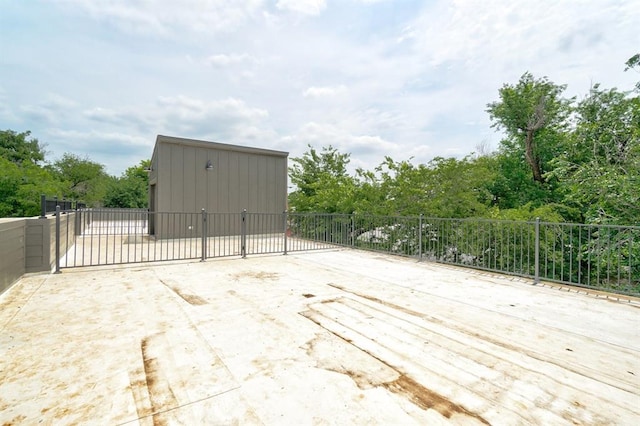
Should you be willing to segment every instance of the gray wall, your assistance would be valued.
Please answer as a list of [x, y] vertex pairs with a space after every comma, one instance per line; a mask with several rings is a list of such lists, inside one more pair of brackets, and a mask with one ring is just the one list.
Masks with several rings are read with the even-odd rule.
[[[49, 216], [45, 218], [40, 218], [26, 219], [26, 257], [25, 262], [26, 268], [26, 272], [38, 272], [51, 271], [55, 265], [55, 232], [56, 220], [55, 216]], [[76, 232], [81, 231], [82, 227], [78, 228], [75, 212], [61, 215], [60, 224], [60, 233], [61, 237], [60, 250], [60, 256], [64, 256], [69, 246], [73, 244], [75, 240]]]
[[51, 247], [56, 241], [52, 238], [51, 227], [52, 223], [54, 228], [53, 238], [55, 235], [55, 217], [50, 217], [27, 220], [26, 233], [26, 246], [27, 246], [25, 263], [27, 272], [51, 271], [49, 264]]
[[[55, 265], [55, 235], [56, 219], [54, 215], [43, 218], [32, 218], [0, 219], [0, 293], [2, 293], [18, 280], [24, 273], [39, 272], [51, 272]], [[61, 215], [60, 222], [61, 233], [60, 256], [64, 255], [70, 245], [74, 244], [76, 232], [82, 232], [83, 224], [77, 221], [75, 212]]]
[[26, 272], [25, 267], [25, 239], [26, 219], [0, 219], [0, 294], [10, 287], [14, 283]]
[[[286, 210], [287, 192], [287, 152], [276, 151], [171, 137], [158, 135], [152, 158], [152, 169], [150, 173], [150, 210], [158, 212], [199, 212], [203, 207], [210, 213], [239, 213], [244, 209], [250, 212], [269, 213], [281, 213]], [[159, 216], [156, 231], [156, 236], [169, 236], [159, 232], [167, 227]], [[206, 164], [210, 161], [214, 169], [206, 170]], [[180, 236], [174, 232], [172, 236]]]

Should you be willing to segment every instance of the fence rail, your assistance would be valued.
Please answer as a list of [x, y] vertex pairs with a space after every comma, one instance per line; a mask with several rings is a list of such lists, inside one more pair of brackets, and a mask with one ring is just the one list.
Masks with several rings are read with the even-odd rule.
[[41, 195], [41, 217], [45, 217], [47, 214], [54, 214], [56, 211], [56, 207], [59, 206], [62, 212], [65, 212], [76, 209], [82, 209], [86, 208], [86, 204], [82, 202], [73, 200], [68, 200], [64, 199], [60, 200], [56, 197], [48, 199], [45, 195]]
[[284, 213], [278, 214], [244, 212], [238, 213], [206, 213], [150, 212], [144, 209], [75, 209], [75, 221], [66, 220], [65, 229], [59, 229], [60, 239], [70, 249], [58, 258], [57, 269], [68, 267], [170, 260], [201, 259], [228, 256], [241, 256], [347, 247], [374, 251], [530, 278], [537, 282], [543, 280], [631, 295], [640, 295], [640, 227], [494, 220], [360, 215]]
[[425, 260], [474, 268], [529, 278], [537, 282], [543, 280], [631, 295], [640, 295], [640, 226], [591, 225], [564, 223], [505, 221], [485, 219], [460, 219], [355, 215], [305, 214], [288, 214], [290, 232], [302, 241], [319, 242], [382, 252]]

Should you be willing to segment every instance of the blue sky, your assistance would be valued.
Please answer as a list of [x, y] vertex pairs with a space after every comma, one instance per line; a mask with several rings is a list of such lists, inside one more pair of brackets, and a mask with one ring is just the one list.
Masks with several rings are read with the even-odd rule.
[[640, 50], [640, 3], [636, 0], [518, 0], [420, 0], [188, 0], [176, 1], [90, 0], [28, 1], [0, 0], [0, 129], [28, 130], [46, 145], [49, 161], [70, 152], [103, 164], [114, 176], [151, 155], [157, 133], [287, 151], [293, 157], [302, 155], [309, 143], [318, 148], [329, 144], [351, 154], [351, 167], [375, 168], [387, 155], [398, 161], [412, 158], [414, 163], [426, 162], [436, 156], [464, 157], [482, 144], [496, 148], [502, 136], [491, 128], [485, 105], [497, 99], [498, 89], [505, 83], [515, 83], [525, 71], [567, 86], [566, 95], [582, 97], [593, 83], [629, 91], [640, 77], [635, 71], [623, 72], [625, 61]]

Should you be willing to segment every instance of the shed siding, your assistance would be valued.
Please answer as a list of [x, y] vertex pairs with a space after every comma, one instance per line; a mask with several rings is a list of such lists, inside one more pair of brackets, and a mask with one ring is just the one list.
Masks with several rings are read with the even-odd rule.
[[[266, 213], [281, 213], [286, 208], [287, 186], [287, 153], [283, 152], [162, 136], [158, 136], [152, 159], [151, 184], [156, 184], [156, 195], [155, 206], [157, 212], [198, 212], [203, 208], [212, 213], [240, 213], [244, 208], [251, 212]], [[213, 170], [206, 170], [207, 161], [211, 161]]]

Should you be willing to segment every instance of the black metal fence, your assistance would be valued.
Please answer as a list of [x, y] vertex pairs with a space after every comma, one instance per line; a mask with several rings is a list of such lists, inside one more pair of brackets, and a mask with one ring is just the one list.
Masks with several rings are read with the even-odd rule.
[[290, 232], [301, 241], [319, 242], [382, 252], [425, 260], [474, 268], [530, 278], [537, 282], [542, 280], [632, 295], [640, 295], [640, 226], [591, 225], [564, 223], [505, 221], [485, 219], [460, 219], [355, 215], [308, 214], [289, 214], [288, 219]]
[[347, 247], [374, 251], [530, 278], [537, 282], [544, 280], [632, 295], [640, 295], [640, 227], [490, 220], [486, 219], [455, 219], [358, 215], [284, 213], [278, 214], [242, 212], [238, 213], [222, 213], [152, 212], [142, 209], [81, 209], [68, 212], [76, 214], [74, 221], [68, 220], [60, 231], [60, 240], [69, 250], [58, 258], [57, 268], [171, 260], [200, 259], [228, 256], [241, 256]]
[[48, 198], [44, 195], [41, 195], [41, 217], [44, 217], [48, 214], [54, 214], [56, 211], [56, 207], [59, 206], [62, 212], [67, 212], [71, 210], [83, 209], [86, 208], [86, 204], [82, 202], [74, 200], [70, 200], [62, 199], [60, 200], [56, 197]]

